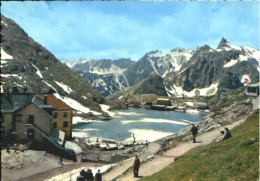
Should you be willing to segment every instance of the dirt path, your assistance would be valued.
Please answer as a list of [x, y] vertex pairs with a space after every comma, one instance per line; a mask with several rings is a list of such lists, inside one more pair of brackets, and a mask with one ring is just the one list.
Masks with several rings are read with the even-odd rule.
[[[182, 143], [175, 147], [165, 152], [161, 155], [157, 155], [151, 160], [140, 165], [139, 173], [140, 177], [142, 177], [149, 176], [155, 173], [160, 171], [173, 162], [175, 158], [180, 156], [192, 149], [196, 147], [206, 145], [210, 143], [220, 135], [220, 131], [224, 129], [224, 127], [220, 127], [208, 132], [204, 133], [200, 135], [196, 138], [197, 143], [192, 143], [192, 141], [189, 141]], [[131, 167], [133, 163], [133, 159], [125, 163], [122, 163], [121, 168], [113, 169], [108, 173], [103, 175], [104, 180], [107, 181], [112, 180], [116, 178], [116, 180], [125, 181], [138, 180], [139, 178], [134, 178], [132, 169], [130, 169], [129, 168]], [[245, 119], [242, 120], [238, 121], [226, 126], [224, 126], [230, 129], [232, 129], [243, 122]], [[127, 170], [128, 168], [129, 169], [127, 172], [123, 174], [123, 170]]]

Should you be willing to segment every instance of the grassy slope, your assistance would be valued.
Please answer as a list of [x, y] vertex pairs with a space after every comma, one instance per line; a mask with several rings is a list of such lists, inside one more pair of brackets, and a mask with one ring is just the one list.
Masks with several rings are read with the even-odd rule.
[[159, 181], [178, 180], [196, 180], [200, 181], [207, 180], [236, 180], [234, 181], [243, 180], [247, 180], [251, 181], [254, 180], [258, 180], [259, 176], [259, 109], [242, 125], [232, 130], [232, 138], [224, 141], [216, 143], [216, 142], [206, 146], [197, 148], [192, 150], [183, 156], [160, 172], [148, 177], [141, 179], [143, 181], [150, 181], [154, 180]]

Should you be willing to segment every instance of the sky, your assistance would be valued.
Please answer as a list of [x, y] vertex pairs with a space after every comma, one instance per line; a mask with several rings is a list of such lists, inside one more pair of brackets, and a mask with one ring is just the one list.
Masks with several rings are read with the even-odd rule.
[[178, 47], [188, 49], [192, 49], [206, 44], [215, 49], [223, 36], [231, 44], [238, 46], [248, 46], [259, 49], [259, 2], [255, 1], [187, 1], [40, 1], [36, 2], [18, 1], [2, 1], [1, 13], [8, 18], [12, 19], [26, 31], [29, 36], [53, 53], [58, 59], [75, 60], [80, 58], [93, 59], [109, 59], [130, 58], [136, 61], [149, 52], [154, 50], [169, 51]]

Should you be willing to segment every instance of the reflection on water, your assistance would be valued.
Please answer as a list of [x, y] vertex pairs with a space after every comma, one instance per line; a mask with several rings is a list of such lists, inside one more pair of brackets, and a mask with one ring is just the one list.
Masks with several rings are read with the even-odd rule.
[[132, 139], [132, 135], [135, 134], [136, 140], [146, 140], [153, 141], [162, 137], [178, 132], [182, 128], [192, 122], [195, 122], [201, 119], [204, 115], [198, 115], [167, 111], [160, 111], [141, 109], [129, 108], [128, 110], [112, 111], [115, 114], [112, 120], [108, 121], [101, 121], [89, 123], [84, 123], [78, 124], [73, 126], [73, 136], [77, 137], [81, 137], [90, 138], [96, 137], [108, 139], [119, 140], [117, 141], [123, 140]]

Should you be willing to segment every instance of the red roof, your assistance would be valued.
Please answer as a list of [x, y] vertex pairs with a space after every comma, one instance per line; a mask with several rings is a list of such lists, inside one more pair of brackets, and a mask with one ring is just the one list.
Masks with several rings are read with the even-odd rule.
[[35, 95], [38, 97], [42, 100], [44, 100], [44, 96], [46, 95], [47, 97], [47, 104], [52, 106], [55, 109], [60, 109], [64, 110], [68, 109], [70, 110], [74, 109], [72, 108], [62, 101], [54, 96], [50, 94], [40, 94]]

